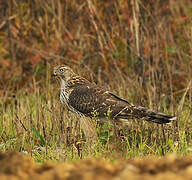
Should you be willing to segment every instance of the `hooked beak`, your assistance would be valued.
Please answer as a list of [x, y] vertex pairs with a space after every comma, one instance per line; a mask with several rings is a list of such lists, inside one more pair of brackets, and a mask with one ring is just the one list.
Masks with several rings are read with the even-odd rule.
[[50, 75], [53, 77], [57, 76], [56, 72], [55, 71]]

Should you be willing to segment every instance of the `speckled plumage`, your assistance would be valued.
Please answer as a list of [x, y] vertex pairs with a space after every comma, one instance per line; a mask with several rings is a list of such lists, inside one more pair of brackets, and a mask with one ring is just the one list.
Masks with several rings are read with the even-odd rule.
[[61, 82], [61, 89], [60, 98], [61, 102], [67, 105], [68, 109], [74, 112], [90, 117], [96, 117], [100, 119], [104, 119], [116, 121], [128, 120], [132, 118], [143, 119], [147, 121], [161, 124], [170, 122], [176, 119], [176, 117], [153, 111], [143, 107], [137, 107], [127, 101], [100, 87], [90, 82], [84, 78], [77, 75], [73, 72], [71, 68], [62, 65], [54, 68], [53, 75], [59, 77]]

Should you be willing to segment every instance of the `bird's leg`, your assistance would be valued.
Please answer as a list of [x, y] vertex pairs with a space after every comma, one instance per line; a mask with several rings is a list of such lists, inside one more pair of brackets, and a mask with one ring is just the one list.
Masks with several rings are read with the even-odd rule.
[[97, 135], [96, 126], [94, 120], [83, 116], [81, 116], [80, 119], [80, 125], [82, 130], [83, 130], [86, 140], [88, 147], [89, 152], [93, 150], [92, 149], [96, 146], [97, 140]]
[[114, 131], [115, 141], [117, 144], [118, 131], [118, 126], [116, 122], [115, 121], [113, 127]]
[[114, 139], [116, 144], [121, 143], [121, 135], [120, 137], [121, 132], [120, 132], [122, 128], [124, 125], [123, 123], [122, 125], [122, 122], [116, 119], [113, 121], [113, 129]]

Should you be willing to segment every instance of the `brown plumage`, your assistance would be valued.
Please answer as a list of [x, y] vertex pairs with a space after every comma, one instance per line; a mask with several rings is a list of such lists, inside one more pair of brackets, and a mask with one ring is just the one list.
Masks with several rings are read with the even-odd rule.
[[176, 119], [176, 117], [162, 113], [153, 111], [146, 108], [140, 106], [136, 106], [108, 91], [90, 82], [84, 78], [77, 75], [73, 72], [71, 68], [66, 66], [62, 65], [54, 68], [53, 76], [59, 77], [61, 84], [61, 89], [60, 98], [61, 102], [67, 105], [68, 109], [74, 112], [90, 117], [96, 117], [100, 119], [111, 120], [118, 122], [127, 121], [132, 118], [143, 119], [147, 121], [157, 123], [159, 124], [170, 123], [171, 121]]

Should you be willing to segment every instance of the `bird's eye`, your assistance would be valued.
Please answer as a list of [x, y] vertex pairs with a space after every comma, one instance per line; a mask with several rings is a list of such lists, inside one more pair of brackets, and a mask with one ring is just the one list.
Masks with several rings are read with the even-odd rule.
[[63, 67], [61, 70], [60, 68], [60, 72], [64, 72], [64, 71]]

